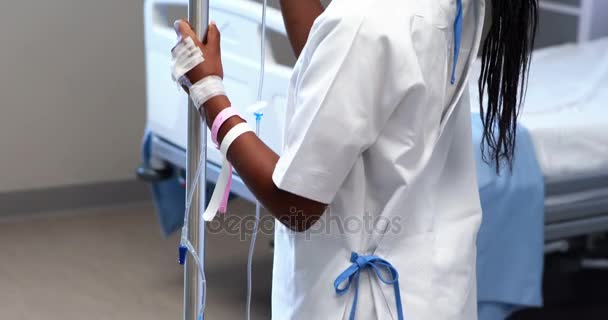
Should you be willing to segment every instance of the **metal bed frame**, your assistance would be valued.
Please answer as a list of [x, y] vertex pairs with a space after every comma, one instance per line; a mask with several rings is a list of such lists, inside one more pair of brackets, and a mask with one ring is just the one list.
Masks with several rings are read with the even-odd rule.
[[[556, 182], [551, 182], [546, 185], [545, 208], [545, 241], [547, 245], [546, 252], [565, 251], [557, 249], [564, 248], [564, 244], [555, 246], [555, 241], [564, 241], [570, 238], [591, 235], [589, 234], [608, 232], [608, 175], [604, 176]], [[152, 156], [165, 161], [178, 168], [185, 168], [186, 159], [184, 150], [168, 141], [157, 136], [152, 137]], [[250, 201], [256, 200], [239, 177], [235, 175], [232, 189], [233, 193]], [[207, 180], [212, 181], [218, 178], [220, 167], [213, 163], [207, 163]], [[578, 198], [577, 194], [588, 193], [593, 192], [593, 198], [576, 201], [568, 201], [573, 198]]]
[[551, 241], [560, 240], [573, 237], [603, 232], [608, 232], [608, 175], [605, 176], [582, 178], [574, 180], [555, 182], [551, 182], [546, 185], [545, 208], [545, 241]]

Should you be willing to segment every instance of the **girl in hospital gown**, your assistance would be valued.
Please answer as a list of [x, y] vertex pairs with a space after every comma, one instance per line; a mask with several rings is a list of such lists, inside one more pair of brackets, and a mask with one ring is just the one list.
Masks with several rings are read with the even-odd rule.
[[[244, 134], [230, 147], [228, 158], [250, 189], [276, 218], [272, 298], [272, 319], [434, 319], [476, 320], [476, 237], [481, 218], [481, 213], [471, 135], [470, 104], [467, 88], [470, 63], [476, 57], [481, 37], [485, 8], [484, 0], [335, 0], [314, 19], [297, 20], [291, 8], [305, 8], [309, 0], [284, 0], [282, 4], [288, 31], [298, 57], [289, 86], [283, 151], [280, 158], [253, 134]], [[210, 74], [222, 76], [218, 29], [212, 24], [202, 49], [206, 61], [187, 74], [192, 84]], [[219, 112], [230, 105], [229, 96], [212, 98], [201, 109], [211, 124]], [[187, 23], [179, 22], [176, 27], [181, 39], [194, 36]], [[220, 141], [229, 129], [244, 120], [234, 116], [220, 130]], [[303, 39], [298, 24], [311, 24]]]

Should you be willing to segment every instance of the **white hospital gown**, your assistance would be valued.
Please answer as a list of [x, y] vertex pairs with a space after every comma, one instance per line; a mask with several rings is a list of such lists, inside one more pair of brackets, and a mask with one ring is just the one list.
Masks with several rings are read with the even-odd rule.
[[[463, 32], [455, 85], [450, 84], [454, 47], [453, 23], [456, 12], [456, 0], [335, 0], [314, 23], [305, 48], [295, 67], [289, 89], [284, 149], [273, 175], [273, 180], [280, 189], [330, 205], [323, 216], [308, 232], [296, 233], [276, 223], [272, 302], [272, 319], [349, 319], [355, 287], [339, 297], [334, 290], [334, 279], [351, 265], [351, 252], [377, 256], [387, 260], [398, 270], [405, 320], [476, 319], [475, 241], [481, 217], [481, 212], [476, 180], [470, 122], [470, 101], [466, 91], [469, 65], [476, 55], [481, 36], [484, 8], [483, 0], [465, 0]], [[382, 283], [369, 269], [361, 272], [356, 319], [397, 319], [395, 295], [392, 286]]]

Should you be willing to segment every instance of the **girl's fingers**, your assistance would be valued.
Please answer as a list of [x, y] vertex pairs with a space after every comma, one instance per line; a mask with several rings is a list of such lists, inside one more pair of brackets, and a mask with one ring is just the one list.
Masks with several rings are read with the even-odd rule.
[[208, 28], [207, 35], [207, 42], [204, 47], [206, 47], [215, 51], [215, 52], [219, 52], [220, 46], [220, 40], [221, 36], [219, 30], [217, 26], [213, 21], [209, 26]]
[[190, 35], [188, 34], [191, 30], [193, 34], [193, 32], [191, 28], [187, 22], [183, 20], [176, 20], [174, 23], [174, 29], [178, 37], [183, 37]]

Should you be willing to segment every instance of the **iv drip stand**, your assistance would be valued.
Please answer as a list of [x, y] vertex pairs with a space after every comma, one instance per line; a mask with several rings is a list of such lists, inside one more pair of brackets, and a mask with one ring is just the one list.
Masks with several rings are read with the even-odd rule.
[[[199, 114], [191, 99], [189, 99], [188, 114], [187, 167], [187, 186], [186, 195], [190, 193], [189, 189], [193, 186], [200, 154], [204, 157], [203, 165], [206, 166], [206, 152], [207, 142], [206, 119]], [[201, 217], [201, 211], [205, 203], [206, 187], [206, 168], [203, 168], [192, 201], [190, 208], [188, 224], [188, 238], [199, 255], [201, 265], [204, 267], [205, 255], [205, 223]], [[184, 320], [202, 320], [197, 318], [202, 307], [202, 298], [204, 288], [201, 277], [194, 260], [188, 257], [185, 264], [184, 273]], [[209, 18], [209, 0], [189, 0], [188, 11], [188, 20], [198, 36], [206, 34]]]

